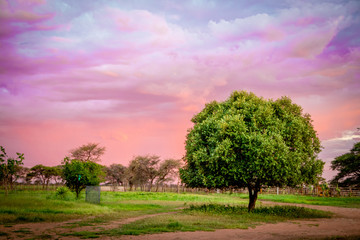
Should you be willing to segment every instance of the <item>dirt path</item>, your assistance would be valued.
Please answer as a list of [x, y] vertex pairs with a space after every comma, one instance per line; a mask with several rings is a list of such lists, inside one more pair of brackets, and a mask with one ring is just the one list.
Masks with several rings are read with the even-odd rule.
[[[215, 239], [220, 240], [224, 239], [228, 240], [233, 239], [315, 239], [333, 236], [356, 236], [360, 238], [360, 209], [332, 207], [330, 206], [323, 206], [299, 204], [278, 203], [261, 201], [263, 205], [293, 205], [333, 212], [335, 215], [330, 219], [297, 220], [273, 224], [266, 224], [260, 225], [254, 228], [244, 229], [224, 229], [211, 232], [197, 231], [199, 232], [182, 232], [155, 234], [138, 236], [104, 237], [99, 239], [150, 240], [166, 240], [170, 239], [183, 240], [196, 240]], [[0, 239], [28, 239], [32, 236], [40, 236], [54, 239], [73, 239], [76, 237], [63, 237], [58, 234], [68, 232], [93, 231], [100, 227], [103, 229], [110, 229], [139, 220], [165, 214], [172, 214], [176, 212], [170, 212], [166, 213], [162, 213], [146, 215], [119, 220], [106, 223], [103, 225], [77, 227], [70, 230], [62, 227], [78, 221], [82, 221], [85, 219], [56, 223], [37, 223], [17, 224], [10, 228], [0, 226], [0, 232], [6, 232], [9, 236], [0, 236]]]
[[[30, 235], [34, 236], [35, 235], [39, 236], [40, 235], [52, 235], [54, 234], [49, 234], [55, 229], [60, 228], [69, 224], [75, 223], [78, 222], [85, 220], [83, 219], [74, 219], [76, 220], [71, 220], [62, 222], [32, 223], [19, 224], [7, 226], [5, 225], [0, 225], [0, 232], [8, 234], [5, 236], [0, 236], [0, 239], [28, 239]], [[88, 220], [89, 220], [95, 217], [89, 217]]]
[[298, 204], [281, 203], [261, 201], [263, 205], [292, 205], [333, 212], [335, 215], [330, 219], [298, 220], [272, 224], [266, 224], [260, 225], [254, 228], [245, 229], [227, 229], [217, 230], [213, 232], [185, 232], [167, 233], [147, 235], [137, 236], [125, 236], [120, 239], [126, 240], [167, 240], [171, 239], [182, 240], [205, 240], [209, 239], [220, 240], [231, 240], [254, 239], [264, 240], [267, 239], [319, 239], [334, 236], [348, 237], [355, 236], [360, 239], [360, 209], [325, 206]]
[[74, 239], [74, 237], [63, 237], [59, 234], [66, 233], [76, 232], [83, 231], [94, 231], [101, 228], [103, 230], [112, 229], [120, 226], [126, 224], [137, 221], [143, 219], [150, 218], [155, 216], [171, 214], [177, 213], [179, 211], [169, 212], [144, 215], [103, 223], [103, 224], [99, 223], [95, 226], [83, 226], [71, 228], [66, 228], [72, 224], [76, 224], [77, 222], [89, 220], [93, 219], [94, 217], [85, 218], [67, 221], [66, 222], [48, 223], [33, 223], [17, 224], [11, 227], [5, 227], [4, 225], [0, 225], [0, 232], [4, 232], [7, 233], [7, 236], [0, 236], [0, 239], [29, 239], [30, 236], [43, 236], [39, 239], [45, 238], [50, 239]]

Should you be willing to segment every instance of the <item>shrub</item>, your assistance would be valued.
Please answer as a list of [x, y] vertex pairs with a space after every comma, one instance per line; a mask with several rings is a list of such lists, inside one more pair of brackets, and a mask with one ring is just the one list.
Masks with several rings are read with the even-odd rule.
[[62, 200], [66, 199], [69, 192], [69, 189], [66, 187], [60, 187], [56, 189], [56, 197]]
[[281, 217], [294, 218], [326, 218], [332, 216], [327, 212], [302, 207], [290, 206], [282, 206], [262, 207], [254, 209], [252, 213], [248, 213], [247, 208], [243, 206], [235, 206], [215, 204], [205, 204], [201, 205], [190, 205], [189, 209], [185, 209], [185, 211], [195, 211], [208, 213], [213, 214], [250, 214], [269, 215]]

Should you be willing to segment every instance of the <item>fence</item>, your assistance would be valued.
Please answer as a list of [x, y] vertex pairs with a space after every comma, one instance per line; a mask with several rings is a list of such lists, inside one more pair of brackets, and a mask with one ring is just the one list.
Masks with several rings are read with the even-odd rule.
[[[11, 187], [13, 188], [8, 190], [13, 191], [34, 191], [45, 190], [50, 191], [54, 191], [59, 187], [64, 185], [51, 185], [45, 186], [37, 184], [15, 184]], [[0, 189], [4, 189], [4, 186], [1, 186]]]
[[[291, 194], [302, 195], [325, 196], [360, 196], [360, 189], [352, 187], [340, 187], [338, 188], [331, 186], [328, 189], [324, 190], [319, 187], [313, 187], [305, 186], [307, 187], [293, 188], [288, 187], [284, 188], [269, 187], [265, 187], [261, 189], [260, 194]], [[151, 189], [152, 192], [163, 192], [186, 193], [184, 192], [193, 193], [242, 193], [247, 194], [248, 192], [247, 188], [241, 189], [236, 189], [236, 188], [224, 190], [216, 189], [192, 188], [188, 188], [182, 185], [168, 184], [164, 184], [157, 187], [153, 186]], [[64, 185], [51, 185], [45, 186], [33, 184], [28, 185], [24, 184], [16, 184], [12, 190], [15, 191], [37, 191], [41, 190], [54, 191], [59, 187]], [[117, 191], [121, 192], [128, 191], [146, 191], [149, 189], [147, 187], [133, 186], [131, 190], [129, 186], [108, 186], [101, 186], [101, 191]], [[3, 189], [3, 186], [0, 187]]]
[[85, 201], [88, 202], [98, 204], [100, 204], [100, 194], [101, 190], [100, 186], [86, 186], [86, 196]]
[[[345, 187], [341, 187], [337, 188], [332, 186], [325, 191], [319, 187], [313, 187], [305, 186], [302, 188], [292, 188], [288, 187], [284, 188], [269, 187], [265, 187], [261, 189], [260, 194], [290, 194], [301, 195], [324, 196], [360, 196], [360, 188]], [[224, 190], [216, 189], [192, 188], [188, 188], [184, 186], [180, 185], [163, 185], [159, 187], [157, 192], [171, 192], [186, 193], [184, 192], [193, 193], [241, 193], [248, 194], [248, 190], [246, 188], [240, 189], [230, 189]], [[118, 191], [122, 192], [126, 191], [130, 191], [130, 187], [118, 186], [101, 186], [101, 191]], [[140, 187], [132, 187], [131, 191], [143, 191], [148, 188]], [[152, 187], [151, 190], [152, 192], [156, 192], [156, 187]]]

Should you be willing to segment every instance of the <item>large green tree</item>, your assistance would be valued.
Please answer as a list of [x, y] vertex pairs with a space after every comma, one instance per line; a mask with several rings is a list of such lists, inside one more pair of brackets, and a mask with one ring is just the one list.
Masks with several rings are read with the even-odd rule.
[[331, 162], [331, 166], [332, 170], [336, 170], [339, 171], [332, 181], [333, 184], [338, 184], [344, 186], [350, 186], [354, 185], [360, 187], [360, 142], [359, 142], [355, 144], [354, 144], [353, 148], [350, 151], [350, 152], [337, 157]]
[[316, 157], [321, 149], [320, 142], [313, 127], [311, 118], [309, 114], [304, 114], [302, 108], [294, 103], [287, 97], [283, 97], [275, 101], [261, 98], [252, 93], [234, 91], [226, 101], [222, 102], [214, 101], [206, 105], [204, 109], [192, 118], [194, 125], [188, 132], [186, 143], [185, 165], [180, 171], [180, 177], [187, 186], [194, 187], [219, 188], [248, 188], [249, 194], [249, 212], [254, 208], [260, 188], [264, 186], [294, 186], [305, 183], [315, 183], [318, 176], [322, 174], [323, 162]]
[[72, 191], [76, 193], [76, 197], [78, 198], [81, 191], [87, 187], [85, 186], [94, 186], [99, 185], [100, 182], [104, 180], [105, 174], [103, 171], [103, 167], [100, 165], [91, 161], [87, 161], [85, 162], [80, 160], [74, 159], [65, 158], [63, 164], [64, 164], [63, 169], [63, 177], [65, 181], [66, 186]]

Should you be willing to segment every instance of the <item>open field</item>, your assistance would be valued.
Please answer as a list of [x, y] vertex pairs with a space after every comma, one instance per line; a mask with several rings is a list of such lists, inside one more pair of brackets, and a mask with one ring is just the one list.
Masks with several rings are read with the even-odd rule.
[[[329, 219], [332, 214], [317, 210], [300, 207], [282, 206], [268, 207], [266, 203], [258, 202], [256, 211], [249, 214], [246, 208], [248, 201], [244, 195], [230, 194], [190, 194], [134, 192], [102, 192], [100, 205], [85, 203], [83, 194], [77, 201], [71, 193], [65, 200], [58, 200], [54, 192], [40, 191], [25, 191], [10, 194], [6, 198], [1, 192], [0, 205], [0, 239], [45, 239], [102, 238], [112, 238], [126, 235], [151, 234], [164, 232], [195, 231], [213, 231], [217, 229], [251, 229], [263, 224], [283, 222], [290, 220], [312, 219], [317, 218]], [[282, 195], [284, 202], [293, 200], [289, 195]], [[354, 198], [351, 202], [358, 207], [360, 199]], [[317, 204], [324, 205], [329, 200], [325, 198]], [[332, 204], [344, 205], [339, 203], [330, 202]], [[277, 201], [282, 201], [278, 196]]]
[[[265, 200], [277, 202], [293, 203], [306, 204], [317, 205], [330, 206], [334, 206], [352, 208], [360, 208], [360, 197], [323, 197], [313, 196], [282, 194], [278, 195], [274, 194], [260, 194], [258, 197], [259, 200]], [[243, 199], [248, 199], [248, 194], [234, 194]]]
[[105, 192], [101, 193], [101, 204], [97, 205], [84, 202], [84, 191], [77, 201], [72, 193], [64, 200], [60, 200], [55, 196], [55, 192], [41, 191], [22, 191], [4, 197], [4, 194], [0, 199], [0, 224], [9, 223], [7, 224], [28, 222], [61, 221], [73, 219], [81, 217], [99, 215], [108, 217], [117, 215], [126, 217], [130, 217], [144, 214], [148, 214], [172, 211], [189, 203], [211, 203], [242, 204], [245, 206], [247, 200], [225, 195], [207, 195], [187, 194], [165, 193], [154, 193], [132, 192], [121, 193], [117, 192]]

